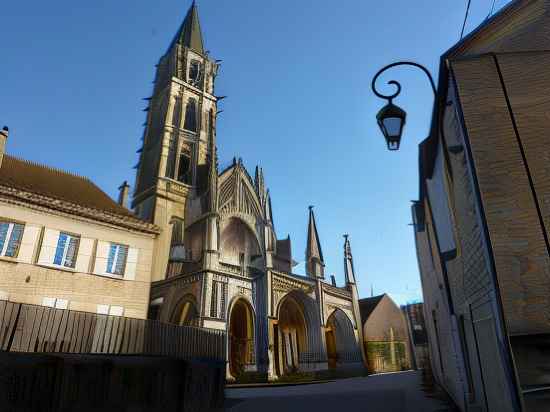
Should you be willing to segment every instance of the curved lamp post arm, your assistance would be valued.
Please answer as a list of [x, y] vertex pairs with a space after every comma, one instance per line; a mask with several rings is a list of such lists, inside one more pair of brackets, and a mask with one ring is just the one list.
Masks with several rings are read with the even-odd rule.
[[380, 98], [388, 100], [391, 104], [391, 101], [401, 93], [401, 85], [398, 81], [392, 80], [388, 81], [388, 84], [396, 85], [396, 91], [392, 94], [386, 95], [379, 92], [376, 88], [376, 82], [379, 76], [385, 71], [393, 67], [398, 66], [404, 65], [416, 67], [422, 70], [427, 76], [429, 80], [434, 94], [434, 99], [437, 95], [437, 90], [432, 76], [430, 72], [423, 66], [415, 62], [407, 61], [402, 61], [398, 62], [395, 62], [385, 66], [377, 72], [373, 78], [371, 85], [374, 94]]

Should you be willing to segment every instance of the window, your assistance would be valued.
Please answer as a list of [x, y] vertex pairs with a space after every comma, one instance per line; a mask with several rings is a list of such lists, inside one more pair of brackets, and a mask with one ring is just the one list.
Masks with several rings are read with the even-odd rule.
[[185, 154], [181, 154], [180, 156], [178, 169], [178, 173], [177, 180], [182, 182], [185, 183], [189, 184], [191, 180], [190, 166], [191, 162], [189, 157]]
[[199, 61], [195, 60], [191, 60], [189, 67], [189, 83], [196, 85], [200, 82], [201, 78], [201, 64]]
[[123, 276], [124, 274], [128, 252], [128, 246], [119, 244], [111, 243], [109, 250], [106, 272], [112, 274]]
[[42, 305], [45, 306], [60, 309], [67, 309], [68, 307], [68, 300], [64, 299], [47, 297], [44, 297], [42, 301]]
[[22, 224], [11, 222], [0, 221], [0, 256], [11, 257], [16, 257], [17, 255], [22, 236], [23, 235], [24, 225]]
[[56, 250], [53, 263], [56, 265], [62, 266], [70, 268], [74, 268], [75, 267], [80, 237], [73, 235], [61, 232], [58, 239]]
[[101, 305], [97, 305], [97, 313], [100, 314], [115, 316], [122, 316], [124, 312], [124, 308], [121, 306], [115, 306], [105, 305], [99, 304]]
[[196, 100], [191, 97], [188, 101], [186, 108], [184, 124], [184, 129], [194, 132], [198, 131], [197, 130], [197, 107]]

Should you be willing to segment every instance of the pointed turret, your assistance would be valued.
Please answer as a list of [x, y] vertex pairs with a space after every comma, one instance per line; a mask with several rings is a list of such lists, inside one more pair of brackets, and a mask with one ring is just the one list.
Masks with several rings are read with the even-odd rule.
[[256, 166], [255, 173], [255, 177], [254, 181], [256, 190], [261, 202], [263, 207], [263, 203], [265, 200], [265, 185], [264, 181], [263, 170], [260, 166]]
[[313, 211], [313, 206], [309, 206], [309, 215], [308, 232], [306, 252], [306, 272], [308, 276], [315, 278], [324, 278], [324, 261], [316, 225], [315, 218]]
[[349, 238], [349, 235], [345, 234], [344, 236], [345, 240], [344, 247], [344, 262], [345, 274], [346, 284], [355, 284], [355, 276], [354, 269], [353, 260]]
[[181, 26], [171, 44], [171, 48], [176, 42], [201, 54], [204, 54], [204, 48], [197, 7], [194, 0]]

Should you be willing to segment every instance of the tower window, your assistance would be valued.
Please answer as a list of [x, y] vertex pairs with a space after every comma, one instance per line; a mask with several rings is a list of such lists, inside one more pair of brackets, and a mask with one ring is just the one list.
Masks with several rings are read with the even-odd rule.
[[189, 185], [191, 181], [190, 164], [191, 164], [189, 156], [185, 154], [181, 154], [180, 156], [179, 163], [177, 180], [178, 180]]
[[191, 60], [189, 67], [189, 83], [193, 84], [194, 85], [198, 85], [201, 79], [201, 63], [197, 60]]
[[196, 100], [191, 98], [188, 101], [186, 108], [184, 128], [189, 131], [196, 132], [197, 130], [197, 107]]

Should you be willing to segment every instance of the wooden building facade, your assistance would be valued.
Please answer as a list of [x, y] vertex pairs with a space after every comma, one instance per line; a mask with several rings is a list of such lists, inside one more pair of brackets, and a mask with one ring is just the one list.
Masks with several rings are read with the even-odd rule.
[[434, 109], [430, 136], [420, 144], [420, 197], [413, 207], [416, 242], [425, 301], [424, 311], [434, 374], [463, 410], [502, 411], [541, 411], [550, 409], [550, 377], [548, 373], [550, 338], [550, 178], [548, 132], [550, 125], [550, 53], [547, 49], [550, 36], [550, 0], [518, 0], [511, 3], [442, 56], [439, 75], [438, 95]]

